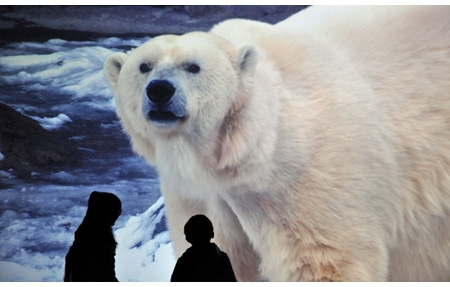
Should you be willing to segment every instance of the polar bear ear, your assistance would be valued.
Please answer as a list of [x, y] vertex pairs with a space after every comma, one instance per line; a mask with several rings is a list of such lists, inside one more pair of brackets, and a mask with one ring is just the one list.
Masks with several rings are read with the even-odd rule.
[[238, 49], [236, 61], [236, 67], [239, 72], [241, 76], [251, 76], [255, 73], [258, 57], [258, 53], [256, 47], [251, 44], [244, 44], [237, 48]]
[[115, 89], [117, 85], [120, 72], [124, 63], [126, 60], [128, 56], [124, 53], [120, 52], [118, 52], [109, 56], [106, 60], [104, 66], [104, 72], [111, 88]]

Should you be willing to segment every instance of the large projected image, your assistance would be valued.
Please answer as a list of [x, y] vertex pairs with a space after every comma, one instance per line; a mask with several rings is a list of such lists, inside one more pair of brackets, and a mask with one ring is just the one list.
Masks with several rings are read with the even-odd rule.
[[0, 20], [15, 23], [15, 28], [0, 30], [0, 134], [0, 281], [173, 281], [450, 281], [450, 6], [310, 6], [188, 6], [12, 7], [0, 8]]

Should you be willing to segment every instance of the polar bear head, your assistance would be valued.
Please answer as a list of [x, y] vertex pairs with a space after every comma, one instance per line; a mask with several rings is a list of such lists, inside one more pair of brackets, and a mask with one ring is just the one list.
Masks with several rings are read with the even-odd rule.
[[119, 110], [125, 117], [132, 116], [129, 112], [140, 115], [152, 129], [155, 133], [176, 133], [194, 127], [197, 118], [201, 116], [202, 128], [206, 122], [213, 122], [215, 118], [225, 116], [234, 103], [245, 91], [245, 82], [252, 77], [256, 62], [256, 52], [252, 46], [246, 45], [236, 50], [230, 43], [219, 37], [208, 33], [194, 32], [180, 36], [167, 35], [154, 38], [136, 49], [129, 55], [122, 53], [116, 53], [107, 58], [105, 65], [105, 72], [111, 88], [116, 97]]
[[[248, 135], [240, 134], [236, 129], [243, 129], [242, 124], [235, 128], [233, 123], [238, 119], [234, 117], [246, 102], [252, 93], [255, 72], [258, 60], [258, 48], [251, 44], [234, 44], [212, 33], [192, 32], [181, 36], [169, 35], [155, 37], [134, 50], [129, 55], [119, 52], [113, 54], [106, 59], [104, 70], [117, 104], [117, 112], [126, 132], [130, 135], [135, 150], [153, 164], [156, 140], [183, 137], [212, 145], [205, 149], [217, 154], [218, 163], [225, 153], [232, 153], [233, 145], [239, 145], [239, 153], [244, 154], [243, 146], [252, 147], [243, 143]], [[222, 162], [222, 167], [241, 156], [234, 154], [228, 157], [227, 163]]]

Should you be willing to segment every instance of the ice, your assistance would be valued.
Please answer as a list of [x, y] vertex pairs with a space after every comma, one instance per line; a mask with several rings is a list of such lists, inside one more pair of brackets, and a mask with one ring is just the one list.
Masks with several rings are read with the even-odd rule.
[[39, 122], [42, 127], [48, 130], [52, 130], [60, 128], [64, 123], [68, 122], [72, 122], [72, 120], [66, 115], [64, 114], [60, 114], [56, 117], [50, 118], [46, 117], [40, 118], [42, 117], [32, 116], [33, 119]]
[[13, 72], [19, 72], [19, 77], [25, 77], [28, 75], [22, 71], [25, 69], [29, 69], [44, 68], [62, 61], [62, 53], [58, 52], [53, 54], [47, 55], [27, 55], [7, 56], [0, 58], [0, 64], [4, 71]]
[[45, 90], [50, 89], [69, 94], [75, 97], [85, 97], [100, 91], [102, 93], [98, 96], [105, 96], [110, 97], [107, 87], [106, 81], [98, 79], [103, 77], [103, 63], [106, 58], [112, 51], [102, 47], [82, 47], [60, 52], [56, 52], [49, 55], [24, 55], [8, 56], [0, 58], [0, 65], [4, 71], [11, 73], [10, 75], [2, 77], [6, 82], [11, 84], [16, 83], [26, 90]]
[[42, 273], [38, 270], [20, 265], [14, 262], [10, 262], [0, 261], [0, 278], [4, 281], [14, 282], [21, 281], [32, 281], [34, 282], [39, 281], [43, 281]]
[[[16, 104], [16, 107], [24, 108], [21, 99], [42, 98], [51, 98], [57, 106], [53, 106], [52, 109], [58, 109], [58, 105], [67, 107], [68, 103], [86, 104], [95, 109], [114, 110], [114, 102], [103, 72], [103, 65], [106, 57], [114, 52], [121, 51], [125, 48], [129, 50], [141, 44], [150, 38], [146, 38], [122, 40], [118, 38], [99, 39], [98, 41], [73, 42], [56, 39], [41, 43], [17, 43], [11, 44], [0, 50], [0, 83], [20, 88], [21, 93], [11, 95], [9, 104]], [[28, 106], [28, 110], [35, 111], [36, 107]]]
[[12, 179], [16, 177], [11, 173], [12, 172], [7, 171], [0, 170], [0, 179], [4, 180], [7, 179]]
[[0, 150], [0, 161], [4, 160], [5, 157], [4, 156]]

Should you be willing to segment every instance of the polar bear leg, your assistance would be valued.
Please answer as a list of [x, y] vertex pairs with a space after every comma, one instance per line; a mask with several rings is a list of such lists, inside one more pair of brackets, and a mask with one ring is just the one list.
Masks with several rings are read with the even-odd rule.
[[165, 202], [167, 224], [176, 257], [179, 258], [191, 245], [186, 241], [184, 233], [184, 226], [191, 216], [198, 214], [204, 214], [205, 210], [204, 205], [200, 202], [187, 200], [181, 196], [173, 192], [164, 186], [163, 182], [161, 182], [161, 189]]
[[261, 262], [259, 254], [255, 251], [239, 220], [227, 203], [221, 199], [216, 199], [208, 204], [209, 207], [207, 213], [214, 225], [215, 238], [213, 240], [229, 257], [235, 274], [239, 281], [250, 281], [250, 282], [267, 280], [267, 278], [262, 277], [260, 271], [260, 264]]

